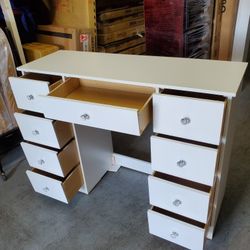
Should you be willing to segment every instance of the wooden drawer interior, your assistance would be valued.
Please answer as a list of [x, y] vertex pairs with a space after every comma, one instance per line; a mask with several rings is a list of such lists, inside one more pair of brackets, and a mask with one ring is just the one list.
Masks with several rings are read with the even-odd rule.
[[155, 171], [157, 172], [154, 172], [153, 176], [164, 180], [172, 182], [188, 187], [202, 191], [207, 193], [211, 193], [212, 188], [209, 186], [195, 182], [184, 179], [177, 177], [166, 174], [159, 172]]
[[105, 82], [72, 78], [68, 79], [49, 94], [51, 96], [68, 99], [81, 101], [107, 105], [126, 108], [137, 109], [139, 110], [143, 108], [145, 104], [149, 102], [153, 93], [154, 93], [154, 89], [152, 88], [136, 86], [120, 84], [114, 84]]
[[61, 80], [61, 77], [59, 76], [44, 74], [32, 73], [27, 73], [24, 75], [20, 77], [23, 79], [27, 79], [41, 81], [49, 82], [49, 84], [53, 84], [53, 83], [58, 81]]

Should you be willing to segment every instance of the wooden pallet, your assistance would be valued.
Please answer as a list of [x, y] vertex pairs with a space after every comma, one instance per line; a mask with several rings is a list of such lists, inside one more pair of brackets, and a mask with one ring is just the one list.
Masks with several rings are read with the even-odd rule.
[[124, 17], [135, 14], [142, 13], [143, 13], [143, 5], [140, 6], [132, 7], [121, 8], [113, 10], [109, 10], [102, 12], [98, 13], [98, 20], [102, 22], [104, 22], [110, 20], [119, 18]]
[[113, 22], [99, 23], [98, 24], [98, 33], [102, 33], [100, 34], [106, 33], [110, 33], [115, 32], [121, 30], [127, 29], [135, 26], [144, 25], [144, 17], [143, 13], [138, 13], [140, 14], [133, 15]]
[[128, 38], [129, 37], [138, 36], [136, 35], [144, 33], [145, 30], [144, 25], [139, 25], [141, 26], [138, 26], [124, 30], [119, 31], [107, 34], [98, 34], [98, 44], [103, 45], [105, 45], [114, 42], [124, 39]]
[[121, 41], [105, 45], [106, 46], [99, 46], [98, 49], [99, 52], [114, 53], [119, 53], [119, 52], [135, 46], [138, 45], [145, 43], [145, 38], [143, 37], [136, 37], [138, 36], [126, 39], [125, 39]]
[[132, 54], [137, 55], [144, 54], [146, 49], [146, 48], [145, 44], [142, 44], [138, 45], [134, 47], [127, 49], [123, 51], [118, 52], [121, 54]]

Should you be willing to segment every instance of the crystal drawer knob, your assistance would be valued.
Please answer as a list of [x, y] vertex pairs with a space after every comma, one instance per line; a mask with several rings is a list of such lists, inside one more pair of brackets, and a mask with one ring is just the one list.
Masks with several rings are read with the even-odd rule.
[[30, 100], [34, 100], [34, 96], [32, 95], [27, 95], [27, 99]]
[[185, 164], [187, 164], [185, 160], [181, 160], [177, 162], [177, 166], [181, 167], [181, 168], [185, 166], [187, 165]]
[[43, 190], [44, 192], [48, 192], [50, 189], [48, 187], [44, 187]]
[[186, 125], [191, 123], [191, 119], [189, 117], [185, 117], [181, 119], [181, 123], [182, 125]]
[[172, 232], [170, 236], [171, 236], [171, 238], [175, 239], [176, 238], [180, 235], [176, 232]]
[[87, 114], [83, 114], [82, 116], [81, 114], [81, 118], [84, 120], [89, 120], [90, 118], [91, 117]]
[[35, 135], [39, 135], [39, 131], [37, 130], [35, 130], [31, 132], [33, 133], [31, 134]]
[[178, 207], [182, 204], [181, 200], [177, 199], [173, 202], [174, 207], [175, 206]]
[[42, 159], [41, 158], [38, 162], [39, 165], [41, 165], [45, 164], [45, 161]]

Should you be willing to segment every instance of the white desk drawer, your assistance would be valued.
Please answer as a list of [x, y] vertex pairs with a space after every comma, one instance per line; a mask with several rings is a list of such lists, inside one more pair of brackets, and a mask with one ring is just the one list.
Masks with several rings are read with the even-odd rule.
[[149, 193], [150, 204], [167, 210], [198, 221], [205, 223], [207, 222], [208, 216], [210, 197], [210, 192], [206, 192], [189, 187], [175, 183], [171, 181], [166, 180], [162, 174], [158, 173], [158, 175], [148, 177]]
[[32, 73], [28, 73], [28, 74], [18, 78], [19, 77], [11, 77], [9, 78], [11, 86], [17, 105], [20, 109], [28, 110], [37, 112], [41, 112], [41, 108], [40, 95], [46, 95], [54, 88], [60, 83], [59, 78], [54, 76], [37, 74]]
[[205, 235], [206, 230], [205, 229], [205, 225], [202, 225], [202, 223], [196, 225], [188, 223], [183, 221], [169, 216], [165, 214], [163, 210], [156, 208], [148, 210], [148, 214], [149, 232], [152, 234], [174, 243], [193, 250], [202, 250], [204, 245]]
[[26, 172], [31, 183], [35, 191], [42, 194], [63, 202], [67, 203], [71, 202], [70, 201], [78, 191], [83, 184], [83, 180], [82, 173], [79, 165], [78, 167], [74, 168], [72, 172], [65, 178], [58, 177], [48, 173], [41, 171], [37, 169], [33, 169], [32, 171], [28, 170]]
[[79, 164], [79, 160], [75, 140], [72, 140], [69, 144], [65, 146], [62, 150], [58, 152], [58, 151], [38, 146], [28, 143], [24, 142], [20, 143], [30, 166], [59, 176], [64, 177], [78, 164]]
[[153, 98], [154, 132], [179, 137], [199, 141], [216, 145], [220, 145], [220, 139], [222, 127], [225, 102], [221, 101], [194, 98], [181, 96], [158, 94], [154, 94]]
[[14, 113], [15, 117], [23, 137], [25, 140], [52, 147], [57, 148], [62, 148], [73, 136], [72, 125], [70, 124], [58, 121], [55, 121], [43, 118], [25, 114], [19, 113]]
[[151, 136], [151, 155], [152, 169], [154, 170], [185, 179], [211, 186], [213, 185], [215, 171], [216, 167], [217, 155], [217, 149], [191, 144], [173, 140], [155, 136]]
[[82, 125], [137, 135], [141, 134], [151, 120], [152, 112], [152, 104], [151, 97], [154, 90], [155, 89], [135, 86], [114, 84], [72, 78], [67, 80], [53, 91], [47, 96], [43, 97], [44, 109], [44, 113], [46, 117]]

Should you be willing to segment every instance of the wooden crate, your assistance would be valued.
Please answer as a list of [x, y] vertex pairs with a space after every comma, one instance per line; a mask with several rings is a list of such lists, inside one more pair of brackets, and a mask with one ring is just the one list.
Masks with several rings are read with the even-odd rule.
[[98, 23], [98, 33], [102, 34], [107, 33], [115, 32], [121, 30], [130, 28], [135, 26], [144, 25], [144, 17], [143, 13], [139, 13], [139, 14], [134, 15], [118, 20], [112, 22]]
[[107, 21], [114, 19], [122, 18], [128, 16], [129, 16], [134, 14], [143, 13], [143, 5], [140, 6], [130, 7], [115, 9], [108, 10], [98, 13], [98, 21], [104, 22]]
[[98, 34], [98, 44], [103, 45], [105, 45], [114, 42], [131, 37], [136, 36], [136, 35], [144, 33], [145, 30], [144, 25], [139, 25], [141, 26], [138, 26], [124, 30], [119, 31], [111, 33], [105, 34]]
[[114, 43], [108, 44], [104, 46], [99, 46], [98, 49], [99, 52], [114, 53], [119, 53], [119, 52], [135, 46], [138, 45], [145, 43], [145, 38], [143, 37], [136, 37], [138, 36], [122, 40]]
[[123, 51], [118, 52], [121, 54], [132, 54], [137, 55], [144, 54], [146, 49], [146, 48], [145, 44], [142, 44], [138, 45], [134, 47], [127, 49]]

